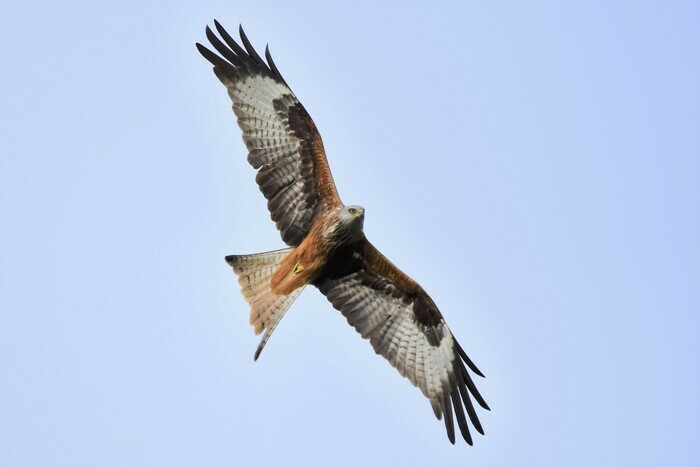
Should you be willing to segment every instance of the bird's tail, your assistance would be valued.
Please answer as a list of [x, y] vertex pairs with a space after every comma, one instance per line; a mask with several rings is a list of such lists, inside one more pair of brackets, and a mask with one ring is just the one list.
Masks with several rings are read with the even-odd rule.
[[287, 310], [305, 287], [300, 287], [288, 295], [275, 295], [270, 288], [270, 281], [279, 267], [281, 262], [293, 248], [288, 248], [279, 250], [263, 253], [247, 255], [230, 255], [225, 258], [227, 263], [231, 266], [238, 277], [238, 281], [241, 287], [241, 292], [251, 307], [250, 314], [250, 322], [254, 329], [256, 336], [265, 330], [263, 337], [254, 355], [256, 361], [275, 328]]

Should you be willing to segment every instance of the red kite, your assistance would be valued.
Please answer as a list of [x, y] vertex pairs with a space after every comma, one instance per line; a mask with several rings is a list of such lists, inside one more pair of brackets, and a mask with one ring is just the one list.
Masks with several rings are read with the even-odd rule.
[[249, 152], [248, 161], [257, 171], [256, 181], [266, 199], [271, 216], [288, 248], [259, 254], [226, 256], [226, 260], [236, 273], [244, 296], [251, 308], [250, 319], [256, 334], [266, 331], [254, 356], [256, 360], [287, 309], [308, 284], [315, 286], [363, 337], [369, 340], [377, 354], [381, 355], [428, 398], [436, 417], [444, 420], [449, 440], [455, 444], [454, 413], [466, 443], [473, 444], [464, 410], [478, 433], [484, 433], [471, 398], [486, 410], [490, 409], [478, 391], [466, 367], [479, 376], [483, 375], [454, 338], [438, 308], [422, 287], [383, 256], [366, 238], [363, 231], [365, 211], [361, 206], [343, 204], [337, 192], [329, 167], [321, 137], [313, 121], [279, 72], [267, 47], [263, 61], [240, 27], [241, 46], [215, 21], [221, 40], [207, 26], [205, 35], [220, 56], [198, 43], [198, 51], [214, 66], [213, 71], [226, 88]]

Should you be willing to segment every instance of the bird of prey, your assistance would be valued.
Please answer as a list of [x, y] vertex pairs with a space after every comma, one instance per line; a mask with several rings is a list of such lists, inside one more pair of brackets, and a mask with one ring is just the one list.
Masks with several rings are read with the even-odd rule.
[[267, 47], [264, 60], [255, 50], [240, 27], [241, 46], [215, 21], [220, 38], [207, 26], [205, 35], [218, 54], [197, 42], [198, 51], [213, 65], [214, 73], [227, 89], [248, 153], [248, 162], [257, 170], [256, 181], [267, 202], [267, 206], [287, 248], [258, 254], [226, 256], [225, 260], [233, 268], [250, 309], [250, 321], [256, 334], [265, 332], [255, 354], [255, 361], [286, 311], [307, 285], [315, 286], [347, 320], [363, 338], [369, 340], [375, 352], [381, 355], [428, 398], [436, 417], [444, 420], [449, 440], [455, 444], [454, 413], [463, 438], [473, 444], [466, 416], [479, 433], [484, 433], [471, 399], [487, 410], [491, 410], [477, 389], [468, 370], [484, 377], [454, 337], [434, 302], [421, 286], [383, 256], [366, 238], [363, 229], [365, 210], [359, 205], [344, 205], [336, 190], [319, 132], [312, 119], [280, 73]]

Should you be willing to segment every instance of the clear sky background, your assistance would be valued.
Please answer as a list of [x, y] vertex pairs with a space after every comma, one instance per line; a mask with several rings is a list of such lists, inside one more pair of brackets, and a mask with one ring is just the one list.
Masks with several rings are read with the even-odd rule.
[[[9, 466], [233, 466], [255, 465], [700, 466], [700, 189], [700, 3], [689, 1], [451, 3], [387, 3], [195, 2], [32, 3], [7, 1], [0, 4], [0, 212], [0, 465]], [[254, 180], [226, 93], [194, 46], [214, 17], [234, 31], [240, 21], [260, 50], [268, 42], [279, 67], [321, 130], [342, 200], [367, 207], [366, 235], [393, 261], [422, 284], [438, 304], [456, 336], [487, 377], [477, 381], [493, 412], [480, 412], [487, 436], [476, 436], [474, 447], [451, 445], [425, 398], [371, 349], [316, 290], [307, 289], [286, 316], [257, 363], [251, 359], [259, 340], [248, 324], [248, 310], [224, 255], [272, 250], [282, 246]]]

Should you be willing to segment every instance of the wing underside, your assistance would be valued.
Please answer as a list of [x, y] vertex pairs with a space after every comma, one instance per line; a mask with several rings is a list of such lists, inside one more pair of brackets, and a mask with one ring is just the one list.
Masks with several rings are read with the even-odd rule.
[[264, 61], [252, 47], [241, 27], [240, 32], [242, 46], [237, 43], [219, 23], [214, 22], [221, 39], [207, 27], [206, 36], [218, 54], [197, 43], [198, 49], [203, 56], [214, 65], [214, 72], [227, 89], [244, 141], [249, 151], [248, 161], [258, 172], [256, 180], [261, 191], [267, 200], [271, 217], [280, 231], [283, 241], [290, 246], [298, 246], [308, 233], [316, 217], [330, 207], [342, 204], [336, 190], [328, 164], [320, 135], [312, 119], [281, 76], [267, 48]]
[[354, 251], [348, 257], [363, 258], [353, 267], [348, 267], [349, 258], [345, 261], [343, 273], [332, 272], [314, 283], [331, 303], [364, 338], [369, 340], [376, 353], [381, 355], [428, 398], [436, 417], [444, 420], [450, 442], [455, 443], [454, 415], [465, 442], [473, 444], [467, 420], [467, 416], [476, 430], [483, 435], [483, 430], [475, 409], [472, 399], [485, 409], [490, 409], [477, 389], [467, 368], [479, 376], [483, 376], [455, 339], [437, 308], [422, 288], [382, 256], [371, 244], [367, 243], [361, 252]]

